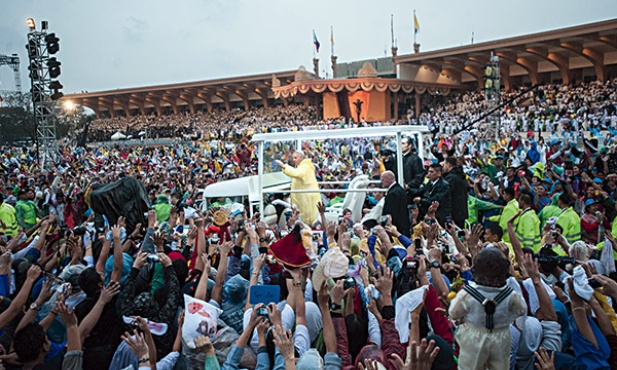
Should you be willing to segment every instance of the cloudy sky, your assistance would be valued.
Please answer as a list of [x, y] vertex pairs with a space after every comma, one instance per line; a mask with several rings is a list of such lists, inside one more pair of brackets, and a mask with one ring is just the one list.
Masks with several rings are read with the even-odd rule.
[[[517, 1], [459, 0], [378, 1], [372, 0], [316, 0], [308, 2], [293, 0], [180, 0], [175, 2], [156, 0], [0, 0], [0, 54], [18, 53], [21, 58], [22, 83], [28, 91], [25, 18], [34, 17], [39, 28], [41, 20], [48, 20], [52, 31], [60, 38], [60, 51], [56, 56], [62, 63], [61, 80], [65, 93], [182, 82], [296, 69], [299, 65], [311, 66], [313, 54], [312, 33], [314, 28], [322, 45], [320, 55], [322, 71], [329, 64], [330, 48], [330, 25], [334, 28], [335, 50], [340, 62], [379, 57], [390, 48], [390, 15], [394, 13], [394, 27], [400, 54], [411, 53], [413, 40], [413, 12], [415, 8], [421, 28], [418, 39], [423, 51], [470, 44], [473, 30], [475, 42], [479, 42], [599, 21], [617, 17], [617, 0], [521, 0]], [[0, 68], [0, 90], [14, 88], [12, 71], [7, 66]]]

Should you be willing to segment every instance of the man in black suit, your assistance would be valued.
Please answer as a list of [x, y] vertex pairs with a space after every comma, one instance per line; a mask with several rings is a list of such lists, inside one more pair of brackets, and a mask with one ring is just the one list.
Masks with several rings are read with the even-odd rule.
[[425, 174], [424, 167], [421, 159], [414, 151], [413, 146], [409, 137], [403, 137], [401, 141], [401, 147], [403, 158], [403, 168], [405, 187], [407, 189], [416, 189], [422, 185]]
[[395, 174], [391, 171], [386, 171], [381, 174], [381, 183], [382, 187], [388, 189], [385, 199], [382, 215], [390, 215], [392, 219], [392, 223], [400, 233], [409, 237], [410, 237], [410, 228], [409, 213], [407, 205], [407, 196], [405, 191], [396, 181]]
[[456, 225], [462, 228], [465, 226], [465, 221], [468, 217], [468, 205], [467, 201], [468, 195], [468, 184], [463, 171], [462, 167], [458, 165], [458, 160], [453, 157], [449, 157], [444, 160], [443, 169], [446, 174], [442, 177], [450, 184], [451, 214], [452, 218]]
[[451, 214], [450, 184], [442, 178], [442, 167], [438, 164], [432, 164], [429, 168], [426, 176], [430, 181], [415, 191], [411, 190], [413, 202], [417, 204], [420, 208], [422, 217], [427, 213], [430, 205], [435, 201], [439, 202], [439, 207], [436, 213], [437, 219], [441, 225], [445, 225], [446, 218]]

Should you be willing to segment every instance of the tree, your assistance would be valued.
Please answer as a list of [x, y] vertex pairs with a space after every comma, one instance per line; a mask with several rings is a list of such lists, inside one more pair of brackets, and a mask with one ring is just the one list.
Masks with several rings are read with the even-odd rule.
[[35, 133], [33, 118], [31, 107], [31, 94], [13, 94], [11, 95], [3, 95], [3, 101], [0, 107], [0, 144], [20, 145], [21, 144], [32, 144]]

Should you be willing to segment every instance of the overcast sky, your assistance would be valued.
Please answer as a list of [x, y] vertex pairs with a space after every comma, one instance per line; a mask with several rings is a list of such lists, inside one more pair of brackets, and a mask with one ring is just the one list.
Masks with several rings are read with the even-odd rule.
[[[610, 19], [617, 17], [617, 0], [525, 0], [511, 1], [465, 0], [420, 1], [360, 0], [316, 0], [308, 2], [293, 0], [180, 0], [175, 2], [156, 0], [0, 0], [0, 54], [18, 53], [21, 59], [23, 91], [28, 91], [26, 40], [27, 28], [25, 18], [34, 17], [39, 28], [41, 20], [48, 20], [50, 30], [60, 38], [60, 51], [56, 56], [62, 63], [61, 81], [65, 93], [102, 90], [201, 80], [297, 69], [301, 64], [311, 70], [313, 53], [312, 32], [314, 28], [321, 44], [320, 69], [330, 68], [330, 25], [334, 28], [335, 52], [340, 62], [380, 57], [390, 48], [390, 15], [394, 13], [394, 27], [400, 55], [412, 53], [413, 33], [413, 10], [416, 10], [421, 29], [417, 39], [424, 51], [469, 44], [474, 30], [475, 43]], [[0, 68], [0, 90], [14, 88], [12, 71], [6, 66]]]

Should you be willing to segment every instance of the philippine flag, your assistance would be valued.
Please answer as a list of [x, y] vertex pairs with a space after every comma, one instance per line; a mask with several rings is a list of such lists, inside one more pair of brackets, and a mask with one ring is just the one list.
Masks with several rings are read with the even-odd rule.
[[318, 40], [317, 36], [314, 30], [313, 31], [313, 42], [315, 46], [316, 50], [316, 52], [319, 52], [320, 44]]

